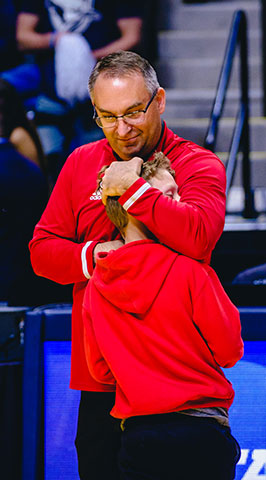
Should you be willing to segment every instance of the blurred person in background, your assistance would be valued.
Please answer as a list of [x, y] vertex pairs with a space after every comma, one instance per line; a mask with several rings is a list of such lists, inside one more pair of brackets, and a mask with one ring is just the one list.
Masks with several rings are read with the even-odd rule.
[[1, 138], [8, 139], [9, 141], [16, 149], [20, 153], [33, 163], [37, 165], [41, 170], [45, 171], [45, 159], [41, 143], [37, 132], [34, 123], [30, 121], [25, 111], [23, 104], [19, 95], [15, 88], [5, 80], [0, 78], [0, 107], [1, 129]]
[[34, 127], [28, 119], [24, 110], [22, 102], [15, 88], [4, 80], [0, 79], [0, 221], [0, 301], [9, 303], [24, 305], [33, 302], [33, 285], [36, 278], [32, 271], [28, 251], [28, 243], [31, 237], [36, 222], [42, 214], [48, 200], [48, 183], [44, 172], [45, 168], [44, 156], [38, 135]]
[[115, 0], [111, 2], [107, 0], [57, 0], [53, 1], [35, 0], [21, 0], [17, 22], [16, 32], [18, 48], [25, 55], [34, 57], [41, 73], [41, 89], [42, 95], [37, 98], [32, 107], [36, 114], [36, 120], [39, 125], [38, 130], [48, 161], [49, 168], [54, 183], [67, 157], [77, 146], [103, 138], [103, 133], [92, 120], [92, 106], [88, 95], [87, 80], [98, 58], [121, 49], [133, 50], [140, 45], [142, 30], [142, 2], [138, 0]]
[[111, 2], [107, 0], [71, 0], [67, 1], [62, 0], [48, 1], [22, 0], [17, 22], [17, 40], [20, 51], [34, 54], [40, 67], [42, 79], [42, 91], [52, 98], [56, 98], [66, 102], [75, 113], [74, 136], [70, 149], [98, 138], [102, 138], [102, 132], [98, 129], [92, 128], [91, 115], [92, 109], [87, 88], [87, 80], [97, 60], [102, 57], [118, 50], [129, 50], [137, 48], [141, 42], [142, 20], [141, 0], [116, 0]]
[[[19, 49], [24, 52], [32, 52], [36, 54], [43, 73], [44, 88], [48, 88], [50, 93], [55, 93], [59, 97], [71, 102], [86, 100], [88, 96], [87, 87], [87, 79], [97, 59], [119, 50], [130, 50], [138, 47], [141, 39], [141, 30], [142, 26], [140, 1], [134, 0], [116, 0], [111, 2], [107, 0], [74, 0], [70, 1], [58, 0], [45, 2], [41, 0], [22, 0], [17, 22], [17, 38]], [[64, 89], [60, 82], [68, 82], [65, 93], [61, 93]], [[70, 91], [72, 81], [76, 89], [76, 99], [74, 90]], [[57, 69], [57, 61], [62, 70]], [[81, 66], [77, 73], [76, 66]], [[67, 73], [71, 78], [65, 78]], [[67, 42], [66, 48], [62, 45]], [[85, 76], [82, 76], [85, 67]], [[84, 84], [80, 86], [83, 78]], [[57, 75], [61, 76], [59, 81]]]

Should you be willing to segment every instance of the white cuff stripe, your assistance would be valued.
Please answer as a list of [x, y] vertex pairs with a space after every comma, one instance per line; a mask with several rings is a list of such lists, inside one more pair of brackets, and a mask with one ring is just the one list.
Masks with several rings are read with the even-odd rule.
[[142, 196], [144, 192], [148, 190], [148, 189], [152, 187], [148, 184], [150, 183], [145, 183], [123, 204], [123, 208], [127, 211], [140, 196]]
[[84, 276], [88, 279], [90, 278], [90, 275], [87, 268], [86, 252], [88, 247], [89, 247], [92, 242], [93, 241], [88, 241], [84, 246], [82, 249], [81, 255], [82, 267], [83, 272]]

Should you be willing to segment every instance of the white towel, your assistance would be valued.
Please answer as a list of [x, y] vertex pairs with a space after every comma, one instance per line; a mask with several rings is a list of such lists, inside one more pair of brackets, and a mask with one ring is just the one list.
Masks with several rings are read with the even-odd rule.
[[88, 78], [96, 62], [89, 45], [82, 35], [74, 33], [66, 33], [59, 38], [56, 44], [55, 51], [55, 80], [56, 90], [58, 97], [64, 99], [72, 106], [78, 101], [83, 101], [89, 97], [88, 90]]

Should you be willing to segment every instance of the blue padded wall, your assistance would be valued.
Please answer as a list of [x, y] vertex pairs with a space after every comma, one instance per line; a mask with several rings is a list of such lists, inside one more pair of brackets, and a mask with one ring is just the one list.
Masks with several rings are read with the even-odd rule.
[[49, 341], [44, 343], [44, 421], [45, 426], [44, 431], [45, 453], [44, 464], [45, 480], [73, 480], [78, 479], [77, 461], [74, 443], [76, 430], [80, 392], [72, 390], [68, 387], [69, 383], [71, 343], [66, 341], [58, 342]]
[[[23, 480], [34, 480], [41, 478], [45, 480], [78, 480], [76, 452], [74, 445], [80, 392], [69, 390], [70, 358], [71, 351], [70, 334], [70, 322], [71, 312], [68, 307], [57, 310], [48, 309], [35, 313], [29, 313], [28, 331], [25, 347], [24, 406], [24, 475]], [[266, 480], [266, 308], [240, 309], [245, 345], [244, 358], [234, 367], [225, 371], [226, 376], [233, 384], [236, 394], [234, 403], [230, 410], [230, 420], [232, 431], [241, 445], [241, 458], [237, 467], [236, 480]], [[36, 476], [40, 464], [45, 465], [40, 476]], [[44, 456], [40, 455], [41, 447], [44, 443]]]

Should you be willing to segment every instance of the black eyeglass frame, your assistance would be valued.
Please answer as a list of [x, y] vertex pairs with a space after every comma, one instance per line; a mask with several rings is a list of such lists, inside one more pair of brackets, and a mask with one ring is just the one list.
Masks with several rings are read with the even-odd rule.
[[[103, 117], [98, 116], [94, 104], [93, 106], [94, 112], [93, 119], [100, 128], [113, 128], [117, 125], [117, 121], [119, 118], [123, 118], [129, 116], [127, 115], [132, 115], [138, 113], [142, 113], [146, 114], [147, 111], [152, 102], [156, 96], [157, 92], [158, 92], [158, 88], [156, 88], [151, 97], [145, 108], [145, 109], [133, 111], [133, 112], [126, 113], [122, 115], [117, 116], [113, 115], [108, 116], [111, 117], [113, 117], [115, 120], [115, 124], [107, 127], [103, 127], [101, 124], [101, 118], [105, 118]], [[127, 123], [127, 119], [123, 120]]]

